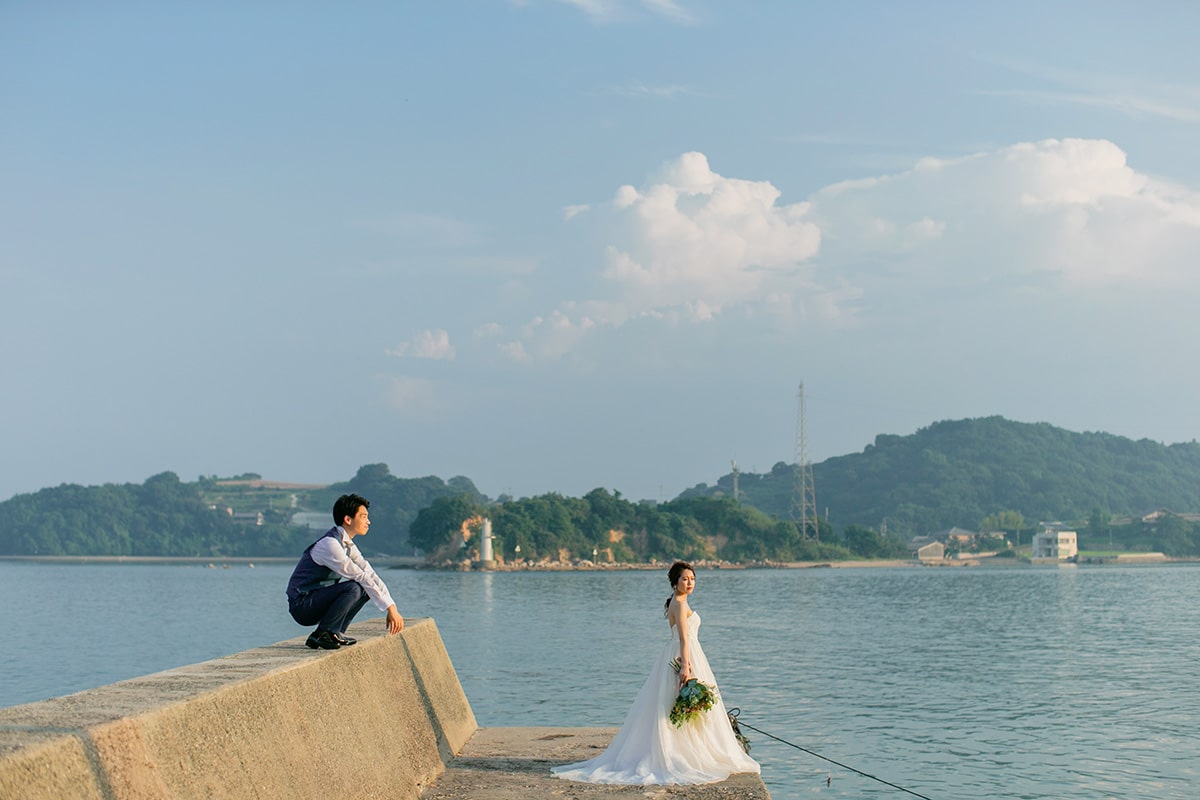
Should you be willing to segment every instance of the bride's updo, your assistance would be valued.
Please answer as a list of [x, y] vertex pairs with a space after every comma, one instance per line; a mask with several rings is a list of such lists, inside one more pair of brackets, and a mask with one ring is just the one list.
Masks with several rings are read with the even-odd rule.
[[[680, 579], [684, 571], [692, 571], [694, 574], [694, 568], [687, 562], [680, 560], [676, 560], [670, 567], [668, 573], [668, 579], [673, 590]], [[669, 605], [672, 598], [670, 595], [664, 605], [664, 616], [669, 612]]]

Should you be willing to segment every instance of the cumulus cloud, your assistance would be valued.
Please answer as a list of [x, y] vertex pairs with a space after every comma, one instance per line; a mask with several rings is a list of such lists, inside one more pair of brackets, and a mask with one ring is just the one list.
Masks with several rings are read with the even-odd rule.
[[493, 338], [503, 334], [503, 326], [494, 322], [488, 322], [476, 328], [473, 334], [476, 338]]
[[514, 341], [503, 343], [498, 346], [499, 351], [506, 357], [515, 362], [523, 364], [531, 364], [534, 360], [525, 349], [524, 345], [518, 339]]
[[757, 296], [772, 271], [789, 270], [818, 253], [821, 231], [807, 218], [808, 204], [777, 205], [781, 193], [769, 182], [727, 178], [712, 171], [704, 154], [693, 151], [668, 164], [659, 179], [640, 189], [628, 185], [618, 188], [613, 201], [625, 227], [625, 242], [608, 246], [603, 275], [615, 284], [627, 302], [642, 309], [678, 305], [702, 306], [715, 314], [723, 307]]
[[656, 318], [673, 324], [712, 322], [728, 308], [759, 301], [768, 293], [788, 290], [777, 285], [780, 281], [793, 290], [798, 283], [797, 266], [818, 253], [821, 235], [817, 225], [807, 219], [808, 203], [780, 204], [780, 191], [768, 182], [725, 177], [711, 170], [706, 155], [693, 151], [671, 161], [642, 186], [619, 186], [609, 203], [587, 208], [600, 217], [593, 222], [611, 242], [604, 250], [600, 276], [610, 295], [566, 304], [523, 325], [516, 339], [501, 348], [506, 356], [521, 363], [560, 358], [597, 330], [622, 326], [631, 319]]
[[[991, 280], [1043, 282], [1047, 277], [1078, 287], [1119, 284], [1160, 285], [1193, 280], [1182, 271], [1200, 252], [1200, 194], [1135, 171], [1120, 148], [1106, 140], [1064, 139], [1026, 143], [958, 159], [923, 159], [907, 172], [829, 186], [812, 196], [812, 215], [825, 235], [822, 265], [844, 271], [866, 259], [885, 270], [900, 271], [934, 284], [984, 282]], [[870, 274], [856, 275], [870, 291]]]
[[684, 153], [642, 185], [621, 185], [607, 204], [594, 204], [589, 215], [571, 224], [594, 226], [591, 241], [604, 242], [591, 299], [563, 303], [520, 328], [501, 348], [506, 357], [525, 363], [561, 358], [599, 331], [618, 329], [633, 320], [656, 320], [666, 325], [709, 324], [738, 311], [738, 320], [771, 319], [841, 326], [858, 324], [882, 309], [951, 289], [963, 296], [990, 298], [992, 289], [1061, 293], [1064, 304], [1089, 291], [1132, 288], [1196, 290], [1200, 277], [1200, 193], [1137, 171], [1117, 144], [1104, 140], [1065, 139], [1023, 143], [959, 158], [923, 157], [906, 170], [828, 185], [800, 202], [782, 204], [780, 191], [769, 181], [726, 177], [712, 170], [704, 153]]
[[398, 357], [409, 357], [436, 360], [453, 360], [456, 355], [456, 348], [450, 341], [449, 334], [444, 330], [425, 330], [418, 334], [411, 340], [400, 344], [386, 351], [387, 355]]
[[500, 345], [501, 352], [509, 358], [520, 363], [531, 363], [536, 360], [559, 358], [567, 353], [589, 332], [597, 327], [597, 321], [584, 314], [573, 317], [569, 314], [576, 310], [571, 303], [566, 308], [554, 311], [546, 317], [538, 316], [522, 327], [519, 338]]

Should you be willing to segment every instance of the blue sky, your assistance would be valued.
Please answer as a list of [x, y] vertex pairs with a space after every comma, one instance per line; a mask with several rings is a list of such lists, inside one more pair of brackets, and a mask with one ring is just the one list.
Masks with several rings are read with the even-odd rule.
[[1200, 7], [1182, 2], [829, 3], [638, 0], [480, 0], [437, 3], [6, 3], [0, 6], [0, 420], [0, 499], [62, 483], [138, 482], [167, 469], [187, 479], [252, 471], [277, 480], [319, 483], [348, 479], [362, 464], [386, 462], [399, 477], [467, 475], [489, 496], [616, 489], [631, 499], [664, 499], [739, 467], [760, 473], [795, 456], [798, 383], [804, 384], [811, 460], [859, 451], [880, 433], [908, 434], [937, 420], [991, 415], [1173, 443], [1197, 437], [1200, 234]]

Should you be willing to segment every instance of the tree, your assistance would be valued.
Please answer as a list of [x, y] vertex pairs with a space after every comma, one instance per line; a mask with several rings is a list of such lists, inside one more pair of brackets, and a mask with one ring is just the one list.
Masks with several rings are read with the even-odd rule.
[[854, 554], [863, 558], [890, 558], [901, 557], [905, 555], [902, 544], [874, 530], [859, 526], [848, 526], [843, 532], [843, 538], [846, 548]]
[[1097, 507], [1092, 509], [1090, 514], [1087, 529], [1088, 536], [1096, 540], [1100, 540], [1107, 536], [1109, 546], [1112, 547], [1112, 538], [1111, 515]]
[[430, 505], [418, 512], [409, 529], [409, 542], [427, 553], [431, 553], [451, 541], [466, 520], [479, 515], [484, 511], [483, 507], [465, 494], [461, 495], [436, 498]]
[[[813, 465], [813, 476], [822, 508], [839, 528], [849, 525], [872, 526], [887, 518], [889, 530], [903, 537], [945, 529], [1010, 508], [1023, 516], [1022, 524], [997, 526], [1021, 534], [1033, 520], [1086, 519], [1089, 510], [1098, 506], [1120, 515], [1137, 515], [1156, 507], [1200, 511], [1200, 442], [1165, 445], [1146, 440], [1137, 441], [1102, 433], [1074, 433], [1043, 423], [1030, 424], [989, 417], [935, 423], [908, 436], [880, 435], [861, 452], [835, 457]], [[792, 466], [779, 462], [766, 474], [740, 473], [742, 501], [780, 519], [789, 518], [795, 480]], [[723, 475], [714, 486], [697, 485], [680, 496], [727, 496], [731, 479]]]

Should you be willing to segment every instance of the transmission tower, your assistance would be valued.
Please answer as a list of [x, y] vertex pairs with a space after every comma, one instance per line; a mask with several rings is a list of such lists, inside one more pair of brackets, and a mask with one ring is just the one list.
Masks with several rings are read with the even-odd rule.
[[739, 503], [739, 478], [740, 472], [735, 459], [731, 460], [733, 484], [733, 498], [735, 503]]
[[798, 409], [795, 446], [794, 480], [791, 513], [792, 520], [797, 524], [802, 539], [819, 541], [819, 528], [815, 500], [815, 492], [812, 473], [812, 466], [808, 456], [807, 435], [806, 431], [804, 385], [800, 382], [798, 394]]

